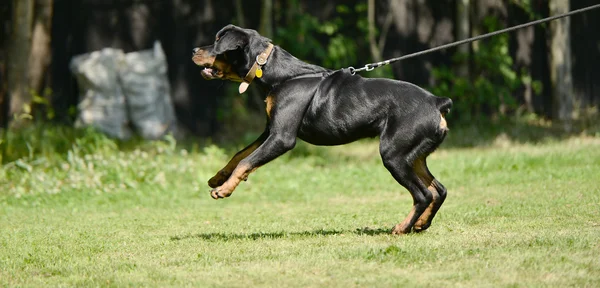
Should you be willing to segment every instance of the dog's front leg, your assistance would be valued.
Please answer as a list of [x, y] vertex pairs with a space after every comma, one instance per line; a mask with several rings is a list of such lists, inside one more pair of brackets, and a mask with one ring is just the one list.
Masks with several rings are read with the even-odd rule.
[[258, 168], [290, 150], [295, 146], [296, 140], [296, 135], [287, 133], [283, 134], [270, 134], [263, 144], [261, 145], [247, 157], [240, 161], [229, 178], [221, 186], [211, 189], [211, 196], [215, 199], [229, 197], [241, 181], [247, 178], [249, 174]]
[[263, 143], [259, 146], [239, 163], [235, 168], [228, 179], [221, 185], [210, 190], [211, 196], [215, 199], [229, 197], [242, 180], [246, 179], [248, 175], [258, 168], [290, 150], [295, 146], [296, 142], [297, 132], [299, 128], [307, 106], [312, 98], [312, 94], [305, 92], [305, 85], [296, 87], [298, 89], [286, 89], [286, 92], [279, 91], [277, 98], [272, 94], [267, 97], [267, 114], [269, 118], [267, 129], [264, 134], [266, 138]]
[[238, 166], [239, 162], [245, 158], [253, 152], [267, 139], [269, 131], [268, 126], [265, 131], [252, 143], [234, 155], [227, 165], [218, 172], [208, 182], [209, 187], [215, 188], [225, 183], [227, 179], [231, 176], [234, 169]]

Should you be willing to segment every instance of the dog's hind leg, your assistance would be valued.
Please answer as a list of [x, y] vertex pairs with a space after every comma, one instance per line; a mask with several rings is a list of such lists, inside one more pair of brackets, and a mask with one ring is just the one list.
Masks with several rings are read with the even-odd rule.
[[414, 227], [415, 232], [420, 232], [426, 230], [431, 224], [431, 222], [445, 200], [447, 193], [446, 188], [437, 180], [436, 180], [427, 167], [426, 157], [436, 149], [442, 142], [446, 136], [448, 131], [445, 115], [449, 110], [452, 103], [448, 98], [437, 98], [441, 105], [441, 110], [445, 111], [440, 113], [439, 124], [435, 125], [434, 133], [430, 133], [430, 145], [424, 155], [416, 160], [413, 167], [419, 179], [427, 188], [431, 192], [433, 197], [433, 201], [430, 205], [419, 218]]
[[[392, 175], [396, 181], [409, 191], [413, 199], [413, 206], [411, 211], [403, 221], [395, 226], [392, 232], [394, 234], [406, 234], [411, 232], [415, 224], [419, 218], [433, 202], [433, 195], [422, 182], [419, 177], [414, 168], [414, 162], [428, 152], [430, 145], [428, 139], [413, 139], [407, 138], [400, 128], [398, 122], [388, 120], [388, 122], [380, 138], [380, 152], [384, 165]], [[423, 134], [417, 133], [413, 133], [415, 138]]]
[[446, 188], [437, 180], [434, 177], [428, 169], [425, 158], [421, 158], [414, 162], [414, 169], [419, 179], [427, 188], [432, 194], [433, 200], [416, 222], [414, 226], [415, 232], [420, 232], [426, 230], [430, 226], [433, 219], [446, 198], [447, 192]]
[[411, 211], [403, 221], [395, 226], [392, 232], [394, 234], [406, 234], [411, 232], [414, 225], [419, 218], [430, 205], [433, 201], [432, 193], [424, 186], [422, 184], [413, 170], [410, 164], [406, 163], [406, 159], [402, 157], [397, 159], [389, 159], [384, 158], [384, 165], [392, 175], [398, 183], [405, 187], [410, 193], [413, 199], [413, 206]]

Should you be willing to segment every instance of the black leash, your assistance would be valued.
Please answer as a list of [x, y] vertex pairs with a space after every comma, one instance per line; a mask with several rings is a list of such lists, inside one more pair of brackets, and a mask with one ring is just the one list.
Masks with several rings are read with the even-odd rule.
[[348, 67], [348, 68], [353, 76], [356, 72], [370, 71], [381, 66], [387, 65], [394, 62], [399, 61], [444, 49], [453, 47], [487, 38], [500, 34], [509, 32], [523, 28], [547, 22], [592, 10], [595, 9], [600, 8], [600, 4], [596, 4], [585, 8], [574, 10], [564, 14], [553, 16], [519, 25], [489, 33], [451, 43], [426, 50], [379, 62], [367, 64], [364, 67], [356, 69], [353, 67]]

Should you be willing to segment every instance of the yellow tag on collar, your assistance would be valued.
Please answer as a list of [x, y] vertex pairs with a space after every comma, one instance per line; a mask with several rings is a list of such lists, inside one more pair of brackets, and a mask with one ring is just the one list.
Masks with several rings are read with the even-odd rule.
[[263, 76], [263, 72], [261, 68], [259, 67], [261, 66], [259, 66], [256, 71], [255, 74], [257, 78], [261, 78]]

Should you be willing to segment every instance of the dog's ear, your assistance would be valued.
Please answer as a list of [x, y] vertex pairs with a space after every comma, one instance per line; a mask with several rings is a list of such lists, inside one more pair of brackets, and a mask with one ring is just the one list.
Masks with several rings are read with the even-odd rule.
[[213, 54], [219, 55], [229, 51], [240, 49], [244, 49], [248, 44], [249, 40], [245, 33], [236, 27], [232, 25], [228, 25], [217, 33], [213, 50]]
[[257, 31], [250, 29], [245, 29], [232, 25], [228, 25], [219, 31], [216, 36], [215, 45], [212, 51], [216, 54], [222, 54], [226, 52], [239, 49], [243, 51], [246, 57], [247, 63], [252, 63], [255, 61], [255, 57], [266, 49], [271, 40], [260, 35]]

